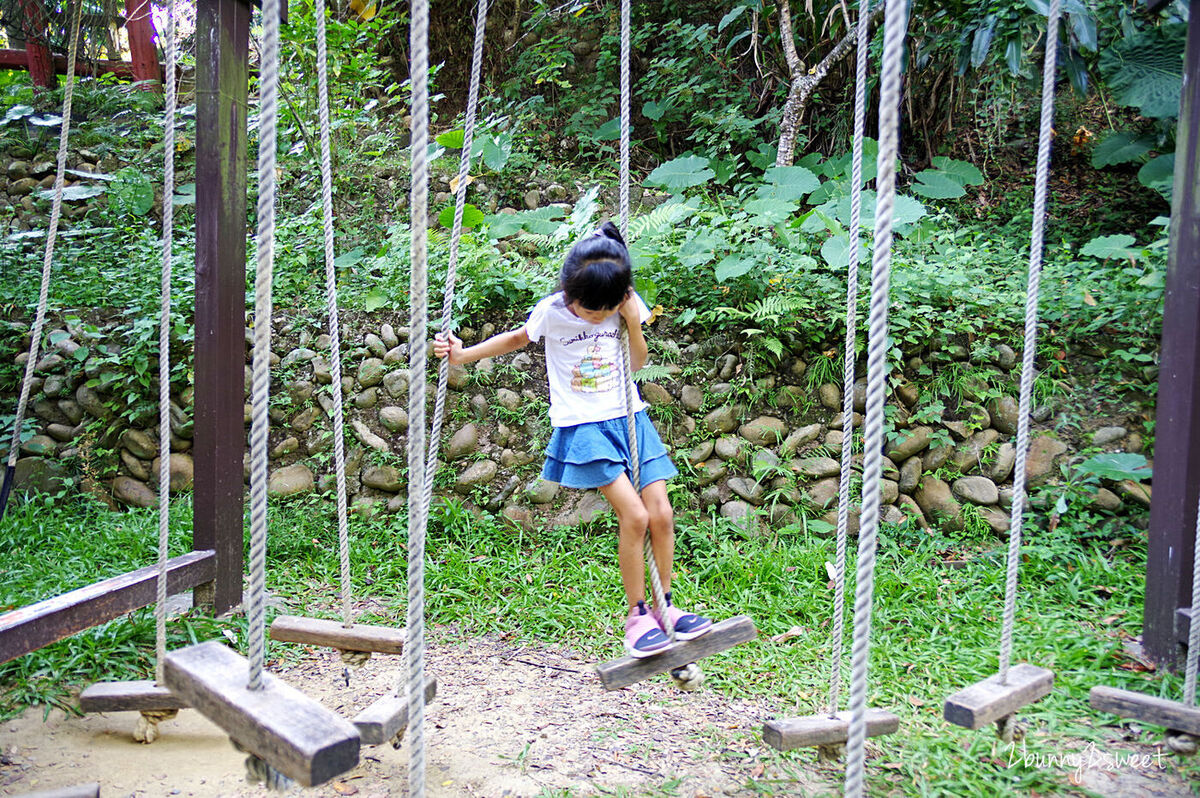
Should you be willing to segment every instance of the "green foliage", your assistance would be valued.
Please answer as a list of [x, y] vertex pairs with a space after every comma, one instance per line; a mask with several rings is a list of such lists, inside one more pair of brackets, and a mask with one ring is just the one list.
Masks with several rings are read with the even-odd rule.
[[1112, 133], [1103, 138], [1093, 149], [1091, 161], [1093, 167], [1099, 168], [1138, 160], [1153, 149], [1155, 142], [1153, 137], [1123, 131]]
[[1105, 49], [1100, 56], [1100, 68], [1117, 101], [1125, 105], [1138, 108], [1142, 115], [1151, 118], [1172, 118], [1178, 116], [1182, 82], [1183, 56], [1186, 34], [1185, 25], [1170, 25], [1148, 29]]
[[673, 193], [681, 193], [685, 190], [706, 184], [715, 176], [715, 172], [708, 167], [708, 159], [697, 156], [685, 156], [665, 163], [654, 169], [644, 181], [644, 185], [662, 188]]

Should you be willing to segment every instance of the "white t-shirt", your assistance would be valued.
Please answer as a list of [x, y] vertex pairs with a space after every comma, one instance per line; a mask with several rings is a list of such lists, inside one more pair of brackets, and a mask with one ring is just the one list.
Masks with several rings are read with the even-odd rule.
[[[621, 378], [622, 362], [619, 312], [599, 324], [593, 324], [573, 314], [566, 305], [560, 291], [543, 299], [532, 310], [524, 328], [531, 342], [545, 337], [546, 362], [550, 393], [550, 416], [553, 427], [566, 427], [584, 423], [608, 420], [626, 415], [625, 396]], [[643, 324], [650, 316], [650, 310], [635, 292], [639, 318]], [[647, 407], [634, 385], [634, 412]]]

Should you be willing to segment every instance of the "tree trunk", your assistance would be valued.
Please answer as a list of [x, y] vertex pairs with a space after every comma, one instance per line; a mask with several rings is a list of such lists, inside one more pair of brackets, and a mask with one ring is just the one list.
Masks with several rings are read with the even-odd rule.
[[[835, 65], [851, 51], [856, 39], [856, 30], [851, 29], [817, 65], [806, 71], [795, 52], [790, 14], [787, 0], [780, 3], [780, 32], [791, 77], [788, 96], [783, 109], [777, 153], [776, 166], [791, 166], [794, 160], [796, 136], [808, 102], [813, 92]], [[874, 25], [882, 15], [885, 8], [882, 3], [871, 11], [868, 24]]]

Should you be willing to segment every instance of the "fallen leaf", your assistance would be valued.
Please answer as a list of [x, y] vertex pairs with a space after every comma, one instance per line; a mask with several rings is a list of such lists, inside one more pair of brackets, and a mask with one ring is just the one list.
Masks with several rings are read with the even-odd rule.
[[[456, 176], [451, 180], [449, 185], [451, 193], [456, 193], [458, 189], [458, 177]], [[466, 185], [470, 185], [476, 179], [473, 177], [468, 175], [466, 178]]]
[[831, 582], [836, 582], [836, 570], [833, 565], [829, 562], [825, 560], [824, 565], [828, 577]]
[[658, 318], [662, 316], [664, 312], [664, 308], [662, 304], [657, 304], [651, 311], [649, 319], [647, 320], [647, 324], [653, 324]]
[[794, 626], [785, 632], [771, 638], [771, 642], [783, 642], [800, 636], [804, 634], [806, 630], [800, 626]]
[[1093, 306], [1097, 305], [1097, 300], [1092, 296], [1090, 292], [1085, 289], [1083, 299], [1086, 305]]
[[341, 795], [354, 795], [358, 793], [357, 787], [340, 782], [335, 782], [332, 786], [337, 793]]
[[750, 777], [753, 778], [760, 778], [763, 774], [765, 769], [763, 764], [759, 764], [751, 770]]

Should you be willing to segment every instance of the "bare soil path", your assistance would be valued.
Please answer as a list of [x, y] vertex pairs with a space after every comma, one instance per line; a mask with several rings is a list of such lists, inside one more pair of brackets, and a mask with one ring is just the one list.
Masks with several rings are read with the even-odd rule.
[[[818, 766], [810, 753], [781, 755], [761, 745], [760, 724], [782, 708], [767, 703], [732, 699], [708, 690], [690, 694], [678, 692], [665, 677], [628, 689], [605, 694], [586, 660], [572, 651], [517, 646], [501, 638], [485, 638], [462, 645], [435, 645], [429, 649], [429, 667], [439, 678], [439, 695], [427, 710], [427, 791], [431, 796], [540, 797], [599, 795], [714, 797], [724, 795], [840, 795], [841, 767]], [[245, 781], [242, 759], [221, 731], [191, 709], [162, 724], [162, 738], [148, 746], [132, 742], [133, 713], [73, 717], [54, 710], [45, 721], [36, 708], [0, 726], [0, 796], [94, 781], [100, 782], [103, 796], [239, 798], [277, 794]], [[348, 688], [341, 679], [342, 667], [335, 654], [314, 650], [274, 672], [339, 713], [349, 717], [396, 686], [403, 664], [400, 658], [376, 656], [354, 675]], [[341, 778], [306, 793], [319, 797], [352, 795], [373, 798], [406, 795], [408, 751], [387, 746], [364, 748], [359, 767]], [[1063, 768], [1061, 782], [1114, 798], [1191, 796], [1191, 788], [1169, 769], [1144, 773], [1111, 773], [1093, 767], [1076, 780]]]

